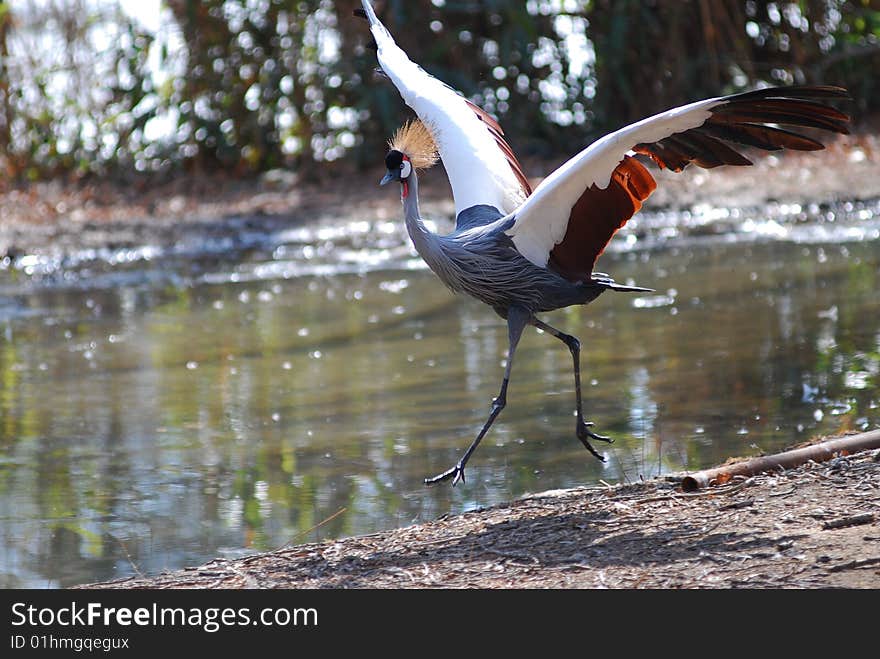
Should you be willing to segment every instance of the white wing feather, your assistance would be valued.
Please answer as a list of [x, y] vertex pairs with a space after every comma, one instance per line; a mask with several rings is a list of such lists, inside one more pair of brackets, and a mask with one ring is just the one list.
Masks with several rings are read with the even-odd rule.
[[601, 138], [569, 160], [542, 181], [533, 192], [515, 212], [515, 224], [507, 231], [519, 252], [534, 264], [545, 267], [554, 246], [564, 239], [572, 209], [585, 190], [594, 184], [601, 189], [607, 188], [616, 167], [637, 144], [655, 142], [676, 133], [701, 126], [711, 115], [711, 109], [725, 101], [719, 98], [713, 98], [682, 106], [653, 116], [623, 128]]
[[370, 28], [378, 48], [377, 55], [380, 65], [396, 87], [406, 103], [431, 130], [451, 184], [457, 213], [474, 205], [487, 204], [495, 207], [504, 213], [509, 213], [519, 206], [525, 197], [521, 186], [509, 164], [487, 127], [478, 117], [462, 96], [411, 61], [376, 16], [369, 0], [361, 1], [370, 24]]

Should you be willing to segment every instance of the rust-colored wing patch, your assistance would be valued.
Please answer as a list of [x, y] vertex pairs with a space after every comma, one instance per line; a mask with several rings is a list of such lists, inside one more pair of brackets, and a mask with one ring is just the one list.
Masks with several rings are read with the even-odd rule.
[[525, 197], [529, 196], [532, 191], [529, 181], [525, 175], [519, 162], [504, 137], [504, 132], [499, 123], [490, 115], [484, 110], [470, 100], [465, 99], [467, 104], [475, 113], [480, 120], [485, 124], [505, 156], [513, 172], [521, 186]]
[[549, 266], [571, 281], [588, 281], [596, 260], [615, 233], [641, 208], [642, 204], [656, 188], [655, 180], [643, 165], [635, 158], [626, 156], [613, 172], [609, 185], [604, 190], [592, 185], [585, 190], [572, 209], [566, 234], [561, 242], [556, 245], [550, 253]]

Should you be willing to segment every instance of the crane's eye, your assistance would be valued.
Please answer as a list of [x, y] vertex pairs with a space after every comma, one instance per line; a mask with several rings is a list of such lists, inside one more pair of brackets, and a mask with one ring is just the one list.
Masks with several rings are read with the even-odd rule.
[[401, 163], [400, 170], [400, 178], [404, 179], [409, 177], [412, 171], [412, 166], [410, 160], [405, 160]]

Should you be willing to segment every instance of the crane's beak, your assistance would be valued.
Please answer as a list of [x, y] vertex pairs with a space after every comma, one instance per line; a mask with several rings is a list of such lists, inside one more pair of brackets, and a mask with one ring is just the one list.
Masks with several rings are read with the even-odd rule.
[[385, 175], [380, 182], [380, 186], [383, 186], [395, 180], [398, 180], [395, 172], [389, 171]]

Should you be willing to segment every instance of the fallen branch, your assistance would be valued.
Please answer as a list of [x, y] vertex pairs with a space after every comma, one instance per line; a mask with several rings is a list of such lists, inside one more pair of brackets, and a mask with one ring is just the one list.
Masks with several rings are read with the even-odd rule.
[[843, 528], [856, 525], [868, 524], [873, 523], [875, 518], [873, 513], [863, 513], [829, 521], [823, 524], [823, 529], [828, 530]]
[[722, 506], [717, 510], [722, 511], [745, 508], [750, 506], [754, 504], [755, 500], [754, 498], [749, 498], [743, 500]]
[[773, 455], [759, 457], [699, 472], [685, 476], [681, 482], [682, 490], [686, 492], [692, 492], [704, 487], [727, 482], [735, 475], [751, 476], [767, 471], [794, 468], [809, 461], [822, 462], [844, 452], [850, 454], [869, 449], [880, 448], [880, 430], [846, 436]]
[[880, 563], [880, 557], [873, 557], [869, 558], [851, 561], [847, 563], [831, 567], [828, 571], [831, 572], [836, 572], [853, 569], [857, 569], [873, 565]]

